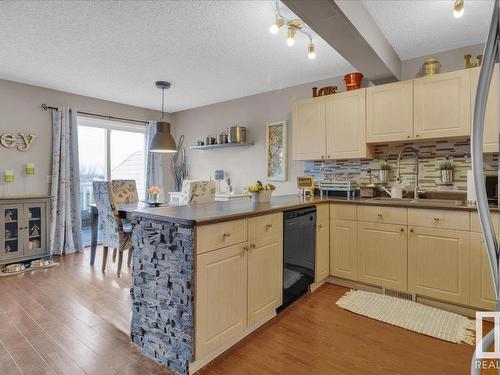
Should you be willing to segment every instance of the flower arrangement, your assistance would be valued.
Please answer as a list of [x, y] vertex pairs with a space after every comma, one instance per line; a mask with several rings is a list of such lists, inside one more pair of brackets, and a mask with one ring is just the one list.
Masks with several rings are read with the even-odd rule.
[[273, 191], [275, 190], [275, 186], [274, 185], [269, 183], [264, 185], [261, 181], [257, 181], [256, 184], [254, 184], [250, 185], [248, 189], [251, 193], [256, 193], [265, 190], [269, 190]]
[[387, 162], [387, 160], [385, 160], [381, 162], [379, 166], [379, 178], [381, 182], [386, 183], [389, 181], [389, 173], [390, 173], [392, 169], [392, 165]]
[[379, 168], [381, 170], [391, 171], [393, 168], [391, 164], [389, 164], [385, 159], [384, 161], [380, 163]]
[[455, 170], [455, 165], [452, 161], [448, 160], [446, 160], [439, 163], [439, 170]]
[[250, 185], [248, 189], [249, 191], [252, 195], [252, 200], [257, 203], [269, 202], [271, 198], [272, 192], [276, 189], [274, 185], [269, 183], [267, 184], [262, 184], [262, 181], [258, 181], [254, 184]]
[[453, 173], [455, 169], [455, 164], [446, 157], [446, 160], [439, 163], [438, 167], [440, 171], [441, 175], [441, 181], [446, 184], [450, 184], [453, 183]]
[[158, 201], [160, 192], [161, 192], [161, 188], [158, 186], [154, 185], [148, 188], [148, 193], [150, 197], [150, 199], [154, 201]]

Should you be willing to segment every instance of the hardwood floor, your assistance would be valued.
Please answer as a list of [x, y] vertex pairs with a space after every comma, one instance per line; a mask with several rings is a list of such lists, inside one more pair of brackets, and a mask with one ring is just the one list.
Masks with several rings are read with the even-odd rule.
[[[16, 277], [0, 279], [0, 374], [66, 374], [70, 375], [87, 374], [98, 375], [169, 374], [171, 373], [146, 357], [129, 340], [130, 303], [129, 288], [131, 281], [128, 268], [124, 267], [121, 278], [116, 278], [116, 264], [109, 257], [106, 275], [100, 272], [100, 256], [103, 250], [98, 248], [98, 257], [94, 269], [89, 266], [89, 252], [56, 258], [61, 266], [50, 269], [26, 273]], [[201, 375], [256, 375], [405, 374], [467, 374], [473, 347], [449, 343], [421, 335], [345, 311], [336, 306], [335, 302], [347, 289], [338, 286], [325, 285], [314, 293], [307, 296], [198, 372]]]

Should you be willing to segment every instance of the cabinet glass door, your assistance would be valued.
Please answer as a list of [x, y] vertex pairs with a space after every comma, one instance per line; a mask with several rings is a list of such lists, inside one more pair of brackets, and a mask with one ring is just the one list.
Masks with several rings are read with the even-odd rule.
[[22, 205], [5, 205], [0, 207], [0, 259], [15, 258], [23, 256], [23, 246], [22, 223], [23, 220], [22, 215]]
[[26, 243], [24, 247], [24, 251], [25, 255], [29, 255], [42, 253], [46, 247], [46, 242], [45, 214], [45, 205], [42, 203], [24, 204], [25, 219], [27, 228], [27, 236]]

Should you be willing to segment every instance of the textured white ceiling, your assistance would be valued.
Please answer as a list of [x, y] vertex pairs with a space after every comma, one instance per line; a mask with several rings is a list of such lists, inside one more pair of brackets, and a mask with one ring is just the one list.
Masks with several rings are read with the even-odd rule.
[[447, 50], [479, 43], [486, 41], [494, 3], [492, 0], [465, 0], [464, 17], [457, 19], [453, 17], [453, 8], [454, 0], [363, 0], [364, 5], [402, 60], [409, 59]]
[[273, 1], [267, 1], [45, 1], [35, 2], [13, 1], [0, 1], [0, 78], [23, 82], [89, 96], [156, 109], [160, 108], [161, 95], [154, 85], [156, 80], [170, 80], [173, 86], [166, 95], [166, 110], [172, 112], [345, 74], [355, 69], [324, 41], [316, 37], [317, 59], [312, 61], [307, 58], [307, 38], [298, 34], [295, 47], [287, 47], [285, 31], [275, 36], [269, 33], [269, 26], [274, 20]]

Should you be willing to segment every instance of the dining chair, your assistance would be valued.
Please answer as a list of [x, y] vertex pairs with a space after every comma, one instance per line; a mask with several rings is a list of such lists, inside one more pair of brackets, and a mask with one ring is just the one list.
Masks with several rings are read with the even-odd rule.
[[[139, 201], [137, 188], [135, 180], [121, 179], [111, 181], [112, 194], [113, 200], [115, 204], [129, 204], [136, 203]], [[127, 266], [130, 267], [131, 263], [132, 255], [132, 251], [129, 249], [127, 262]], [[127, 220], [123, 220], [123, 225], [126, 229], [131, 228], [131, 223]], [[118, 250], [114, 249], [112, 258], [114, 263], [116, 259], [117, 251]]]
[[179, 205], [185, 205], [203, 203], [209, 203], [215, 200], [215, 181], [191, 180], [184, 180], [182, 185], [181, 194], [179, 200]]
[[123, 253], [127, 248], [131, 253], [132, 249], [131, 227], [124, 226], [116, 208], [112, 193], [112, 184], [108, 181], [93, 181], [93, 192], [96, 205], [98, 212], [100, 226], [102, 227], [103, 260], [102, 267], [103, 273], [105, 270], [109, 247], [118, 250], [118, 256], [117, 275], [120, 276], [123, 259]]

